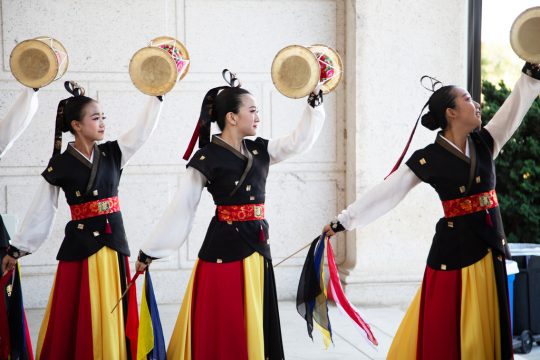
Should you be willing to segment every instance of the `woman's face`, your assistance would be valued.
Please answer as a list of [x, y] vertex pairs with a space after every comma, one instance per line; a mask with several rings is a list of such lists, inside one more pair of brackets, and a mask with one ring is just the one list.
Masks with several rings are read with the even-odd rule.
[[469, 128], [472, 130], [481, 126], [481, 115], [480, 104], [473, 100], [470, 94], [464, 88], [454, 88], [455, 100], [455, 108], [450, 110], [447, 114], [447, 119], [450, 121], [454, 121], [464, 127]]
[[248, 94], [241, 95], [242, 103], [237, 114], [235, 114], [236, 123], [236, 127], [242, 136], [252, 136], [256, 135], [260, 119], [258, 115], [258, 109], [256, 104], [255, 99], [252, 95]]
[[106, 118], [101, 110], [99, 103], [92, 101], [83, 107], [81, 114], [81, 119], [78, 121], [72, 121], [72, 126], [75, 132], [75, 135], [80, 137], [89, 141], [99, 141], [104, 139], [105, 127], [104, 121]]

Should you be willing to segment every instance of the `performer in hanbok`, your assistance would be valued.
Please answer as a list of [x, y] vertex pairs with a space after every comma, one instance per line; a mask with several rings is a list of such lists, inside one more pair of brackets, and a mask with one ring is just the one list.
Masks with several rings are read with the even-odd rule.
[[413, 153], [404, 167], [395, 167], [396, 171], [340, 213], [334, 221], [324, 227], [323, 231], [330, 235], [343, 230], [349, 230], [362, 227], [391, 210], [420, 182], [425, 182], [434, 188], [442, 202], [444, 217], [437, 222], [433, 242], [428, 257], [422, 285], [405, 315], [389, 350], [388, 359], [453, 359], [488, 360], [513, 358], [505, 261], [510, 256], [504, 232], [495, 188], [496, 184], [494, 160], [519, 126], [526, 113], [540, 93], [540, 71], [538, 66], [526, 63], [521, 76], [509, 97], [485, 127], [481, 127], [480, 105], [474, 101], [466, 90], [455, 86], [444, 86], [435, 91], [428, 101], [429, 111], [422, 116], [422, 124], [430, 130], [442, 129], [437, 135], [434, 143]]
[[[141, 271], [154, 259], [169, 256], [182, 245], [190, 232], [202, 191], [206, 187], [212, 196], [216, 205], [215, 215], [211, 220], [190, 279], [168, 349], [167, 358], [172, 360], [183, 359], [235, 359], [284, 359], [275, 282], [269, 243], [269, 228], [265, 216], [266, 180], [270, 166], [310, 149], [321, 132], [325, 118], [321, 92], [311, 94], [301, 120], [290, 135], [274, 140], [259, 138], [249, 140], [244, 137], [256, 135], [260, 122], [256, 100], [248, 91], [240, 87], [237, 78], [231, 74], [228, 86], [211, 89], [204, 98], [198, 128], [200, 149], [190, 159], [174, 199], [146, 242], [142, 245], [136, 270]], [[216, 122], [223, 133], [210, 137], [210, 123]], [[189, 158], [189, 149], [184, 158]]]
[[[3, 157], [30, 124], [38, 108], [38, 98], [37, 93], [38, 89], [26, 88], [13, 105], [3, 119], [0, 119], [0, 159]], [[8, 234], [1, 216], [0, 217], [0, 255], [3, 257], [5, 250], [9, 245], [9, 234]]]
[[[29, 360], [33, 359], [33, 351], [29, 334], [25, 311], [24, 310], [19, 270], [18, 268], [11, 272], [3, 271], [0, 280], [0, 322], [0, 360], [12, 359]], [[3, 119], [0, 119], [0, 159], [3, 157], [30, 124], [38, 108], [37, 88], [33, 89], [28, 86], [11, 107]], [[0, 215], [0, 260], [4, 257], [9, 244], [10, 236]]]
[[[63, 190], [71, 211], [71, 220], [66, 223], [65, 236], [57, 256], [59, 262], [53, 286], [39, 335], [36, 355], [38, 359], [128, 359], [136, 356], [138, 315], [135, 294], [132, 290], [115, 312], [111, 311], [131, 278], [128, 260], [130, 253], [123, 224], [118, 197], [118, 186], [123, 168], [154, 131], [160, 115], [162, 104], [161, 98], [150, 97], [143, 113], [132, 128], [116, 140], [98, 144], [105, 136], [105, 116], [97, 100], [84, 96], [84, 89], [72, 82], [65, 82], [66, 88], [73, 96], [59, 102], [56, 122], [55, 145], [53, 156], [44, 172], [32, 203], [18, 231], [12, 241], [2, 265], [4, 271], [12, 268], [20, 257], [35, 252], [50, 235], [58, 205], [59, 191]], [[63, 132], [69, 131], [75, 135], [75, 141], [69, 143], [65, 151], [60, 153]]]

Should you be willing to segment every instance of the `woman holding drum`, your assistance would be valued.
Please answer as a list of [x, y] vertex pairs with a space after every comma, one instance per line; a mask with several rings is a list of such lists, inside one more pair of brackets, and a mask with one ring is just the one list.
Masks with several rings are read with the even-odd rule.
[[[510, 255], [505, 236], [495, 188], [496, 180], [494, 161], [504, 145], [512, 136], [540, 92], [540, 67], [531, 63], [540, 64], [537, 33], [529, 42], [536, 50], [535, 56], [527, 52], [526, 43], [512, 42], [514, 49], [527, 63], [511, 94], [486, 126], [482, 128], [480, 107], [465, 89], [451, 85], [445, 86], [433, 79], [431, 89], [433, 93], [421, 112], [428, 106], [429, 111], [421, 117], [422, 125], [431, 130], [440, 129], [434, 143], [414, 152], [403, 167], [398, 167], [406, 152], [408, 145], [387, 180], [372, 189], [340, 213], [334, 221], [324, 227], [323, 232], [330, 236], [339, 231], [350, 230], [364, 226], [391, 210], [419, 183], [426, 182], [436, 190], [442, 202], [444, 217], [437, 222], [433, 241], [427, 261], [422, 284], [403, 319], [389, 351], [388, 359], [512, 359], [513, 355], [505, 261]], [[523, 39], [523, 34], [516, 36], [522, 24], [530, 20], [540, 25], [540, 7], [531, 12], [522, 14], [515, 22], [512, 32], [512, 39]]]
[[[3, 271], [10, 270], [20, 257], [35, 252], [50, 234], [58, 205], [59, 191], [63, 190], [71, 211], [71, 220], [66, 224], [65, 236], [57, 256], [59, 262], [52, 291], [38, 338], [37, 359], [127, 359], [136, 357], [138, 322], [135, 286], [115, 311], [111, 311], [131, 280], [128, 258], [130, 254], [123, 223], [118, 196], [118, 188], [122, 171], [132, 157], [147, 140], [156, 128], [162, 108], [162, 96], [151, 96], [143, 112], [132, 128], [116, 140], [97, 144], [105, 137], [105, 116], [98, 101], [84, 95], [84, 89], [73, 82], [66, 82], [65, 87], [71, 96], [59, 102], [57, 114], [54, 150], [32, 203], [2, 263]], [[150, 46], [138, 52], [137, 58], [143, 68], [132, 62], [130, 69], [135, 82], [153, 95], [162, 95], [172, 88], [182, 73], [178, 71], [178, 56], [175, 60], [172, 54], [178, 47], [183, 52], [185, 63], [188, 57], [184, 47], [173, 39], [168, 38], [169, 48]], [[62, 132], [70, 131], [74, 136], [76, 141], [68, 143], [67, 149], [61, 154]], [[174, 73], [172, 77], [162, 78], [155, 74]]]
[[[63, 75], [67, 69], [68, 63], [67, 53], [61, 43], [51, 37], [38, 37], [38, 38], [22, 41], [12, 51], [10, 57], [10, 69], [15, 78], [27, 88], [19, 97], [5, 117], [0, 120], [0, 159], [4, 156], [29, 125], [38, 108], [38, 100], [37, 91]], [[27, 328], [26, 317], [22, 303], [22, 294], [18, 269], [13, 269], [13, 272], [3, 271], [0, 281], [0, 287], [7, 296], [0, 299], [0, 359], [30, 359], [34, 356]], [[0, 258], [4, 257], [9, 244], [10, 238], [0, 215]]]
[[[0, 160], [29, 125], [38, 108], [38, 100], [37, 91], [60, 77], [66, 72], [68, 65], [67, 52], [61, 43], [55, 39], [47, 37], [40, 37], [20, 42], [13, 50], [10, 56], [10, 67], [13, 75], [20, 83], [27, 87], [12, 106], [10, 110], [4, 118], [0, 120]], [[0, 216], [0, 248], [5, 249], [9, 244], [9, 237]]]
[[[269, 243], [269, 228], [265, 216], [265, 187], [270, 165], [278, 163], [310, 149], [322, 131], [325, 115], [322, 105], [322, 90], [317, 90], [320, 78], [319, 61], [309, 49], [298, 46], [278, 54], [274, 62], [273, 77], [279, 90], [288, 96], [297, 98], [309, 95], [308, 104], [301, 120], [291, 135], [273, 140], [259, 138], [250, 141], [244, 137], [256, 135], [260, 122], [256, 100], [249, 91], [241, 87], [238, 78], [227, 70], [222, 71], [228, 85], [211, 89], [204, 97], [197, 129], [184, 158], [189, 159], [197, 136], [200, 148], [189, 160], [186, 173], [181, 179], [177, 194], [149, 238], [142, 246], [136, 266], [138, 271], [142, 271], [155, 259], [168, 256], [182, 245], [189, 234], [202, 191], [206, 187], [216, 203], [216, 215], [212, 218], [190, 279], [167, 352], [167, 359], [284, 359], [274, 275]], [[216, 121], [222, 133], [210, 137], [210, 124]]]

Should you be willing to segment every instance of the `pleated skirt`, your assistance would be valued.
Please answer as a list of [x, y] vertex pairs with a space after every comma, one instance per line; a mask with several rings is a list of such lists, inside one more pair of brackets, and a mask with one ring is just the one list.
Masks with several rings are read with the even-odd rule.
[[279, 315], [272, 264], [262, 256], [256, 252], [243, 260], [225, 263], [216, 263], [198, 260], [191, 275], [169, 345], [167, 352], [167, 360], [248, 360], [284, 359], [279, 319]]
[[406, 313], [399, 327], [388, 354], [387, 359], [411, 360], [415, 359], [433, 360], [496, 360], [513, 358], [508, 306], [508, 293], [504, 258], [494, 255], [490, 250], [485, 257], [476, 263], [462, 269], [446, 271], [438, 270], [426, 267], [423, 282]]
[[119, 360], [130, 359], [136, 355], [138, 319], [135, 284], [116, 309], [111, 312], [130, 280], [128, 258], [105, 246], [96, 253], [81, 261], [59, 261], [55, 279], [39, 334], [36, 355], [37, 359], [49, 360], [96, 359]]

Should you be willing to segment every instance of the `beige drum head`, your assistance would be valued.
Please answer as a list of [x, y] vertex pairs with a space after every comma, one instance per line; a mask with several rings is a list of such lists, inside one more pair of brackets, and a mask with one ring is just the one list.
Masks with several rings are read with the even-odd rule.
[[319, 81], [319, 65], [316, 57], [308, 48], [297, 45], [291, 45], [280, 50], [273, 60], [271, 72], [273, 82], [279, 92], [288, 97], [293, 98], [301, 98], [310, 94], [316, 87]]
[[18, 44], [13, 50], [10, 56], [10, 63], [11, 71], [16, 79], [24, 85], [33, 88], [40, 88], [47, 85], [56, 79], [61, 77], [67, 71], [68, 62], [67, 53], [61, 43], [54, 39], [46, 37], [35, 38], [37, 39], [26, 40]]
[[145, 94], [153, 96], [163, 95], [171, 90], [176, 84], [178, 73], [175, 62], [166, 50], [156, 47], [145, 47], [136, 52], [131, 59], [129, 66], [129, 70], [130, 76], [135, 87]]
[[511, 28], [510, 37], [511, 46], [516, 54], [521, 58], [526, 61], [536, 64], [540, 64], [540, 7], [532, 7], [534, 8], [527, 9], [516, 18]]
[[327, 94], [336, 88], [342, 78], [343, 72], [343, 64], [340, 55], [333, 49], [325, 45], [316, 44], [309, 47], [309, 48], [314, 54], [318, 60], [320, 69], [320, 81], [324, 83], [321, 87], [323, 94]]
[[[168, 51], [171, 55], [177, 64], [177, 69], [179, 66], [179, 61], [183, 60], [184, 66], [180, 69], [178, 69], [180, 76], [179, 80], [181, 80], [185, 77], [188, 72], [190, 64], [189, 59], [190, 61], [189, 53], [187, 49], [181, 42], [176, 39], [172, 37], [166, 36], [162, 36], [151, 40], [151, 46], [156, 47], [170, 47], [163, 49]], [[174, 47], [174, 50], [169, 48]], [[174, 56], [171, 54], [174, 53]]]

